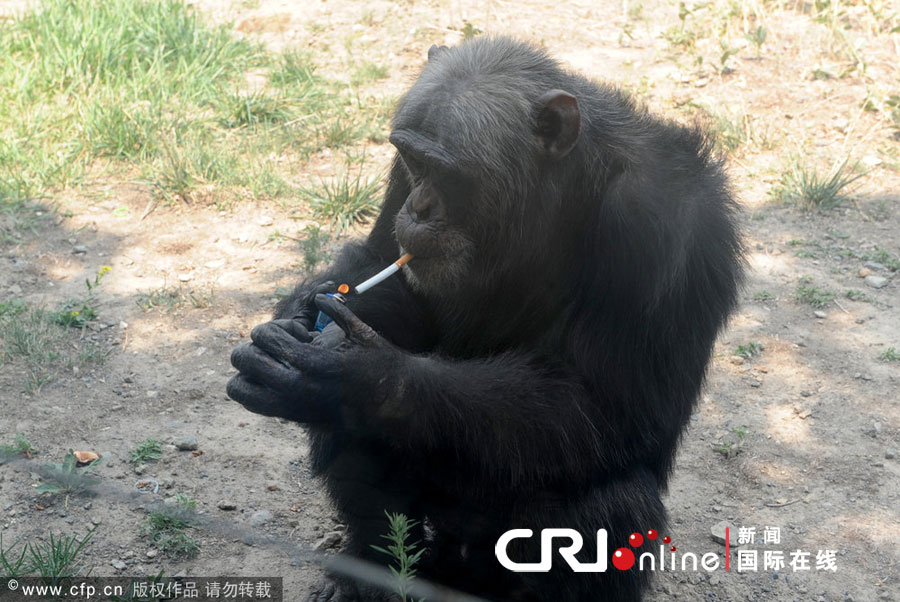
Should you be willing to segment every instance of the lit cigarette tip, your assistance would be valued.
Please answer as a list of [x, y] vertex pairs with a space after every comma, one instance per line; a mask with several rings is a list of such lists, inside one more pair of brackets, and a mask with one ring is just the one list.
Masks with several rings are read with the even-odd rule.
[[394, 263], [399, 267], [401, 267], [410, 261], [413, 257], [412, 253], [407, 253], [398, 258]]

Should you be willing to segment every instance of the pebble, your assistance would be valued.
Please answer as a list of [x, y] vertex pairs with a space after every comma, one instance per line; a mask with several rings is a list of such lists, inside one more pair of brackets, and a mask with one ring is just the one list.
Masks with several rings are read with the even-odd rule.
[[333, 531], [325, 534], [323, 538], [314, 545], [314, 550], [318, 551], [335, 547], [343, 540], [343, 534], [338, 531]]
[[126, 568], [126, 564], [122, 561], [120, 560], [116, 560], [111, 563], [114, 568], [118, 570], [123, 570]]
[[261, 226], [265, 227], [267, 226], [271, 226], [274, 222], [273, 218], [270, 216], [264, 216], [259, 219], [258, 224]]
[[814, 311], [814, 315], [816, 318], [823, 319], [827, 318], [827, 313], [822, 311], [818, 310]]
[[723, 545], [725, 544], [725, 528], [729, 527], [729, 538], [731, 546], [736, 546], [738, 542], [738, 530], [734, 525], [727, 521], [721, 521], [713, 525], [710, 530], [713, 540]]
[[270, 511], [266, 510], [258, 510], [252, 514], [250, 518], [250, 522], [251, 526], [256, 527], [261, 527], [267, 523], [274, 519], [274, 515]]
[[177, 439], [174, 443], [177, 449], [184, 451], [190, 451], [198, 449], [198, 443], [195, 437], [184, 437], [183, 438]]
[[887, 449], [884, 455], [885, 459], [895, 459], [896, 457], [896, 451], [892, 449]]
[[281, 489], [279, 485], [277, 483], [273, 482], [269, 482], [266, 486], [267, 491], [278, 491]]
[[888, 279], [882, 276], [878, 276], [870, 275], [865, 278], [865, 284], [873, 288], [879, 289], [884, 287], [888, 284]]
[[730, 358], [730, 362], [735, 365], [740, 365], [744, 364], [745, 360], [745, 358], [741, 356], [737, 355], [732, 355]]
[[860, 277], [864, 277], [864, 278], [872, 274], [872, 270], [868, 268], [861, 268], [858, 273]]
[[871, 270], [883, 271], [887, 269], [883, 264], [877, 262], [871, 261], [867, 261], [863, 266]]
[[146, 556], [149, 558], [153, 558], [157, 556], [158, 553], [157, 550], [155, 550], [151, 549], [146, 552]]
[[227, 511], [236, 510], [237, 506], [234, 502], [227, 500], [222, 500], [216, 505], [219, 509]]
[[188, 282], [192, 279], [192, 275], [190, 274], [179, 274], [177, 279], [181, 282]]
[[75, 254], [86, 254], [88, 249], [85, 245], [75, 245], [73, 248], [72, 253]]

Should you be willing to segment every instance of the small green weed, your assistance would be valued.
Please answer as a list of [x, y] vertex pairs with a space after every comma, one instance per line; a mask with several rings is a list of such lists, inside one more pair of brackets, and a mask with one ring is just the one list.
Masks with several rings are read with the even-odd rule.
[[880, 354], [879, 353], [878, 359], [883, 362], [900, 362], [900, 353], [893, 347], [889, 347], [889, 348]]
[[836, 207], [849, 198], [845, 188], [866, 174], [862, 172], [854, 173], [846, 159], [831, 171], [830, 175], [822, 176], [813, 169], [803, 165], [795, 160], [789, 168], [782, 174], [780, 183], [772, 191], [772, 196], [778, 200], [793, 203], [807, 210], [818, 209], [830, 209]]
[[750, 342], [750, 343], [739, 345], [734, 354], [749, 360], [760, 355], [764, 349], [763, 343], [759, 342]]
[[167, 503], [161, 509], [151, 512], [142, 528], [142, 533], [149, 538], [161, 551], [174, 557], [183, 558], [194, 558], [199, 552], [199, 543], [184, 531], [191, 527], [194, 521], [196, 502], [183, 494], [177, 494], [174, 503]]
[[817, 308], [821, 308], [825, 307], [835, 300], [835, 293], [827, 289], [822, 289], [809, 286], [806, 284], [802, 284], [796, 288], [795, 299], [799, 302], [811, 305]]
[[424, 548], [417, 550], [420, 542], [409, 542], [410, 531], [418, 525], [418, 521], [413, 521], [403, 514], [397, 513], [392, 514], [385, 512], [389, 522], [389, 534], [380, 536], [390, 542], [386, 547], [371, 545], [373, 549], [391, 558], [393, 562], [389, 567], [397, 581], [396, 590], [403, 602], [409, 601], [408, 593], [409, 587], [417, 572], [416, 566], [420, 560], [425, 550]]
[[380, 197], [381, 183], [377, 178], [363, 179], [361, 169], [354, 176], [348, 169], [331, 180], [322, 180], [317, 187], [303, 189], [302, 194], [309, 202], [316, 217], [328, 220], [337, 233], [341, 233], [349, 229], [353, 224], [364, 221], [377, 213], [380, 206]]
[[138, 444], [129, 456], [129, 460], [134, 464], [141, 464], [158, 461], [162, 456], [162, 443], [156, 439], [148, 438]]

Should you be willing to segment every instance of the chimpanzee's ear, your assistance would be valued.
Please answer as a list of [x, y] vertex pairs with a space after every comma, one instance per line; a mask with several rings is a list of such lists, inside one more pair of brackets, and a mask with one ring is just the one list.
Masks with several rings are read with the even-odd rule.
[[537, 114], [535, 132], [538, 141], [547, 157], [553, 160], [559, 160], [566, 156], [576, 144], [580, 132], [581, 118], [577, 99], [572, 95], [562, 90], [555, 89], [547, 92], [539, 98], [536, 107]]
[[428, 51], [428, 60], [431, 61], [442, 53], [449, 49], [447, 46], [432, 45]]

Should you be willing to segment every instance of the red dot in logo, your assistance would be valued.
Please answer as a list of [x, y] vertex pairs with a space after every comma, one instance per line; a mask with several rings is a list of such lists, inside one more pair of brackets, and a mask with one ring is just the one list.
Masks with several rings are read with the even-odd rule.
[[673, 552], [675, 552], [677, 548], [675, 547], [677, 546], [671, 546], [670, 550]]
[[640, 533], [634, 532], [629, 537], [629, 544], [633, 547], [638, 547], [642, 545], [643, 541], [643, 537]]
[[650, 529], [647, 533], [646, 535], [649, 540], [656, 540], [658, 535], [657, 531], [654, 529]]
[[666, 545], [667, 544], [671, 542], [671, 538], [668, 536], [664, 536], [663, 541]]
[[624, 571], [629, 569], [635, 564], [635, 558], [633, 552], [626, 548], [619, 548], [612, 554], [612, 562], [615, 568]]

